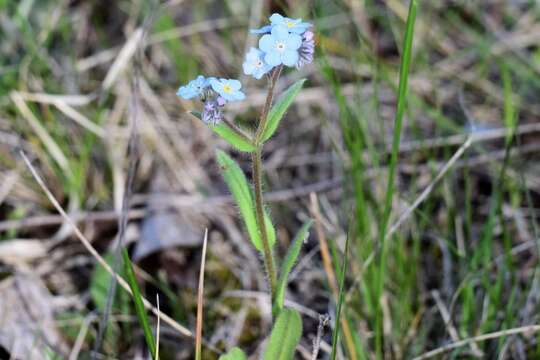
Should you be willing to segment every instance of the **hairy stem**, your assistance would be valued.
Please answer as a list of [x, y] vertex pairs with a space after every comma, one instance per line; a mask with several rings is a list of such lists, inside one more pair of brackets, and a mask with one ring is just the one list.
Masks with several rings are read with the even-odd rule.
[[270, 284], [270, 290], [271, 300], [273, 304], [277, 280], [276, 282], [276, 274], [273, 255], [268, 238], [268, 233], [265, 226], [264, 207], [262, 189], [262, 172], [261, 168], [262, 162], [261, 158], [262, 152], [262, 146], [258, 146], [252, 157], [253, 178], [254, 186], [257, 224], [260, 232], [263, 246], [264, 261]]
[[252, 156], [252, 173], [254, 186], [255, 200], [255, 206], [257, 225], [262, 239], [264, 260], [265, 265], [270, 285], [270, 296], [273, 305], [277, 279], [277, 277], [272, 250], [268, 239], [268, 235], [265, 222], [262, 182], [262, 155], [263, 145], [261, 142], [261, 137], [267, 122], [267, 116], [271, 106], [273, 98], [275, 85], [282, 71], [281, 65], [272, 71], [270, 77], [267, 95], [265, 103], [261, 113], [259, 122], [255, 136], [255, 143], [256, 149]]
[[245, 140], [251, 143], [253, 143], [253, 141], [252, 136], [246, 133], [235, 124], [227, 118], [223, 117], [222, 120], [226, 125], [238, 135]]
[[269, 85], [266, 100], [262, 111], [261, 112], [260, 118], [257, 130], [255, 136], [255, 142], [256, 146], [262, 148], [261, 139], [264, 130], [266, 126], [268, 113], [272, 104], [274, 92], [275, 85], [282, 71], [283, 65], [279, 65], [279, 66], [275, 68], [272, 72], [270, 76]]

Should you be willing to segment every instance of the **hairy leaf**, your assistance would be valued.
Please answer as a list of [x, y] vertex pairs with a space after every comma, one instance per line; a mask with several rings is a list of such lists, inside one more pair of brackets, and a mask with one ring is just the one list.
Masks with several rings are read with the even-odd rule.
[[[219, 150], [216, 152], [217, 160], [221, 168], [222, 174], [238, 206], [246, 228], [250, 238], [257, 250], [263, 251], [262, 240], [258, 230], [255, 210], [255, 206], [252, 191], [242, 170], [235, 161], [222, 151]], [[269, 216], [265, 211], [265, 221], [268, 239], [271, 247], [275, 242], [276, 236], [274, 228]]]
[[306, 80], [307, 79], [301, 79], [296, 82], [292, 85], [283, 93], [269, 112], [268, 117], [265, 128], [262, 133], [262, 141], [266, 141], [274, 134], [278, 127], [281, 120], [289, 107], [293, 102], [295, 98], [298, 94]]
[[237, 347], [234, 347], [227, 353], [219, 357], [219, 360], [247, 360], [247, 357], [243, 351]]
[[[236, 149], [242, 152], [254, 152], [256, 148], [252, 141], [236, 132], [223, 122], [215, 125], [210, 124], [207, 126], [219, 136], [225, 140], [230, 144]], [[201, 113], [193, 111], [190, 111], [191, 114], [199, 119], [203, 118], [202, 117]]]
[[295, 350], [302, 334], [302, 321], [300, 315], [296, 310], [290, 309], [283, 309], [279, 315], [274, 326], [263, 357], [264, 360], [292, 360], [294, 357]]
[[286, 256], [283, 261], [276, 289], [275, 300], [275, 310], [279, 312], [283, 309], [285, 294], [285, 290], [287, 285], [288, 277], [293, 267], [296, 262], [303, 243], [309, 234], [309, 230], [313, 222], [311, 219], [306, 222], [303, 225], [296, 235], [290, 246]]

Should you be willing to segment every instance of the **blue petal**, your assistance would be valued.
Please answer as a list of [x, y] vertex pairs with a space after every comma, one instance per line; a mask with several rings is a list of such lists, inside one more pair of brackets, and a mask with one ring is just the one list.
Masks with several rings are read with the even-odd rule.
[[271, 25], [267, 25], [257, 29], [251, 29], [250, 32], [252, 34], [266, 34], [271, 32], [272, 27]]
[[274, 66], [269, 64], [265, 62], [264, 63], [262, 69], [264, 72], [265, 73], [266, 73], [273, 69]]
[[242, 85], [241, 82], [235, 79], [233, 79], [228, 81], [229, 85], [231, 86], [233, 90], [238, 90], [240, 89]]
[[260, 55], [260, 50], [257, 49], [252, 47], [248, 52], [246, 55], [246, 61], [248, 61], [252, 62], [258, 59]]
[[234, 101], [234, 98], [232, 94], [223, 92], [224, 93], [220, 93], [221, 97], [223, 97], [225, 100], [230, 101]]
[[253, 75], [256, 79], [261, 79], [263, 75], [264, 75], [273, 68], [269, 66], [265, 66], [257, 70]]
[[187, 86], [184, 86], [180, 87], [177, 93], [177, 95], [187, 100], [197, 96], [198, 95], [196, 91], [193, 89]]
[[309, 23], [300, 23], [298, 24], [297, 24], [293, 27], [289, 29], [291, 33], [294, 33], [300, 35], [306, 32], [309, 27], [311, 27], [311, 24]]
[[284, 17], [281, 15], [277, 13], [273, 13], [269, 18], [269, 19], [273, 25], [275, 25], [283, 22], [284, 21]]
[[280, 64], [281, 64], [281, 58], [279, 53], [275, 51], [273, 51], [265, 54], [265, 58], [264, 59], [266, 63], [272, 66], [276, 66]]
[[215, 78], [211, 78], [210, 80], [210, 84], [213, 90], [219, 93], [222, 91], [222, 87], [223, 87], [220, 81]]
[[297, 63], [299, 56], [297, 51], [287, 50], [282, 54], [282, 58], [283, 64], [284, 64], [290, 67], [294, 66]]
[[255, 66], [253, 66], [253, 63], [247, 61], [242, 64], [243, 68], [244, 74], [249, 75], [253, 74], [255, 70]]
[[233, 96], [235, 100], [240, 101], [245, 99], [245, 94], [243, 92], [239, 91], [238, 91], [234, 93], [233, 92]]
[[302, 43], [302, 39], [301, 36], [294, 34], [289, 34], [287, 38], [285, 43], [288, 50], [296, 50], [300, 47]]
[[274, 39], [280, 40], [284, 40], [288, 38], [289, 34], [289, 32], [286, 27], [279, 25], [281, 26], [277, 26], [273, 27], [271, 34]]
[[261, 69], [257, 69], [257, 70], [252, 73], [254, 74], [252, 74], [254, 78], [258, 80], [262, 78], [262, 77], [265, 73], [262, 68]]
[[265, 34], [267, 35], [262, 36], [260, 40], [259, 41], [259, 48], [264, 52], [266, 52], [271, 51], [275, 42], [275, 41], [271, 35]]

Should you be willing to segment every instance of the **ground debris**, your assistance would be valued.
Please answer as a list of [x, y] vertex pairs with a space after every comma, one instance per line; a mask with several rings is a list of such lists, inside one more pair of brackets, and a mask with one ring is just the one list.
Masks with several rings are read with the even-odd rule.
[[30, 274], [19, 273], [0, 282], [0, 345], [10, 352], [12, 359], [29, 359], [36, 360], [49, 358], [47, 354], [59, 354], [63, 357], [67, 352], [67, 347], [55, 326], [54, 317], [54, 298], [39, 278]]

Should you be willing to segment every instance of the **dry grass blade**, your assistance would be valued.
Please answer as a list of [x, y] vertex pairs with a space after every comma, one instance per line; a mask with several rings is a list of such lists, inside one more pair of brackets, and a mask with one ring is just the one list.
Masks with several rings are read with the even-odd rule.
[[[132, 293], [129, 285], [123, 278], [113, 271], [111, 267], [95, 249], [91, 244], [88, 239], [84, 236], [75, 223], [67, 214], [51, 192], [28, 159], [24, 152], [21, 151], [21, 156], [35, 179], [55, 208], [62, 216], [68, 225], [72, 227], [75, 234], [85, 247], [101, 266], [118, 281], [119, 285], [131, 295]], [[143, 298], [145, 308], [150, 310], [155, 316], [159, 315], [163, 320], [166, 323], [179, 332], [182, 336], [192, 337], [193, 335], [191, 331], [183, 326], [167, 315], [163, 313], [153, 306], [147, 299]]]
[[447, 352], [470, 344], [498, 338], [518, 334], [533, 333], [540, 332], [540, 325], [532, 325], [526, 326], [505, 330], [495, 332], [481, 335], [474, 337], [469, 338], [459, 341], [451, 343], [430, 351], [423, 354], [419, 356], [414, 358], [413, 360], [422, 360], [432, 358]]
[[80, 352], [82, 348], [91, 323], [93, 322], [96, 317], [95, 313], [90, 315], [86, 317], [80, 328], [79, 333], [76, 339], [69, 356], [69, 360], [78, 360]]
[[128, 40], [124, 45], [117, 57], [115, 61], [110, 68], [106, 76], [102, 86], [104, 90], [108, 90], [114, 83], [118, 77], [128, 64], [130, 60], [135, 54], [139, 44], [143, 40], [144, 34], [144, 28], [137, 28], [133, 33]]
[[205, 232], [203, 243], [200, 271], [199, 276], [199, 280], [197, 302], [197, 312], [196, 329], [195, 344], [196, 352], [195, 356], [196, 360], [202, 360], [202, 337], [203, 315], [204, 289], [204, 273], [206, 257], [208, 234], [208, 229], [206, 229]]
[[98, 136], [102, 138], [106, 138], [106, 133], [104, 129], [94, 123], [85, 116], [76, 110], [66, 103], [61, 100], [55, 100], [54, 104], [57, 108], [59, 110], [63, 113], [68, 117], [83, 127], [92, 132]]
[[37, 93], [32, 93], [21, 91], [17, 93], [19, 93], [23, 99], [29, 101], [42, 103], [47, 104], [54, 104], [59, 101], [68, 105], [73, 106], [82, 106], [87, 105], [96, 98], [96, 94], [82, 95], [73, 95], [59, 94]]
[[41, 140], [55, 161], [62, 170], [69, 174], [71, 173], [68, 160], [58, 145], [49, 134], [45, 128], [41, 124], [30, 109], [19, 93], [14, 91], [9, 95], [23, 116], [28, 122], [37, 135]]

